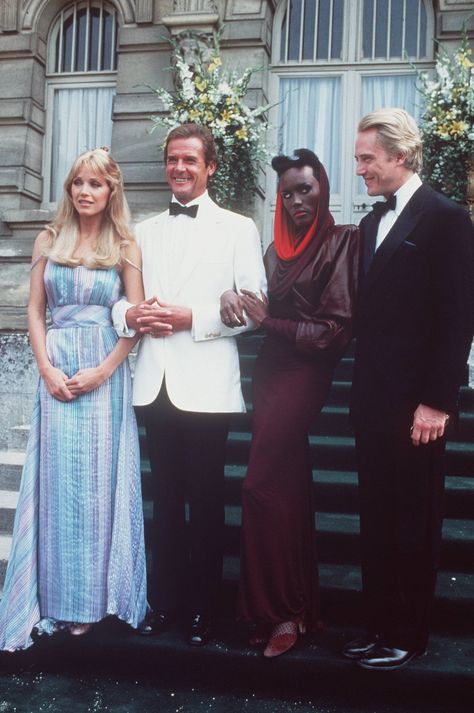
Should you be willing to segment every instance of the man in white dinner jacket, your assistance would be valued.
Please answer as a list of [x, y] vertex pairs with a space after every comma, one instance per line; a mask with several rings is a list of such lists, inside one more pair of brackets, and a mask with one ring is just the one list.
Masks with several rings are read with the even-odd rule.
[[[221, 582], [224, 515], [223, 499], [225, 448], [231, 413], [246, 411], [241, 389], [239, 364], [235, 334], [253, 327], [240, 310], [239, 301], [235, 299], [235, 314], [226, 316], [228, 327], [220, 320], [220, 296], [228, 290], [249, 289], [259, 294], [266, 286], [259, 235], [253, 220], [217, 206], [208, 195], [207, 183], [218, 165], [213, 137], [206, 127], [189, 123], [173, 129], [167, 137], [164, 153], [167, 180], [173, 194], [170, 209], [137, 225], [136, 234], [143, 255], [143, 279], [147, 302], [133, 306], [121, 300], [112, 310], [115, 326], [120, 335], [130, 335], [138, 330], [143, 334], [136, 363], [134, 383], [134, 405], [143, 407], [153, 484], [154, 516], [152, 535], [153, 570], [149, 598], [153, 611], [142, 624], [140, 634], [156, 634], [166, 628], [170, 620], [184, 612], [189, 618], [188, 643], [201, 646], [209, 640]], [[188, 528], [185, 513], [186, 502], [188, 506]]]

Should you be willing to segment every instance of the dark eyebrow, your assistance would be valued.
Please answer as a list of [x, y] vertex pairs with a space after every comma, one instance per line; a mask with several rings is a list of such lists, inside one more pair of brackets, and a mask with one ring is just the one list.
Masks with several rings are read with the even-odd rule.
[[297, 184], [294, 188], [280, 189], [281, 194], [282, 193], [286, 193], [300, 190], [306, 188], [311, 188], [311, 184], [310, 184], [306, 182], [304, 182]]

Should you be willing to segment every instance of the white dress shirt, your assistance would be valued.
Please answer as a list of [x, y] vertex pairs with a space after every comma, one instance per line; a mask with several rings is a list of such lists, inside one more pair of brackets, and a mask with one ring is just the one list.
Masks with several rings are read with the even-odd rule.
[[396, 200], [396, 208], [393, 210], [388, 210], [381, 218], [378, 229], [376, 245], [377, 250], [391, 229], [404, 208], [417, 189], [422, 185], [422, 181], [416, 172], [395, 192]]

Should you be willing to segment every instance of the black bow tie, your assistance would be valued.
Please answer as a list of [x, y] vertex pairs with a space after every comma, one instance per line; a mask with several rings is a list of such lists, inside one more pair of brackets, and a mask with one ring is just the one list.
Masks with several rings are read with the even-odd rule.
[[199, 206], [197, 204], [187, 207], [173, 201], [169, 203], [169, 215], [174, 216], [181, 214], [186, 215], [192, 218], [195, 218], [197, 214]]
[[396, 195], [392, 195], [385, 201], [379, 201], [373, 204], [372, 208], [374, 216], [379, 219], [389, 210], [395, 210], [396, 206]]

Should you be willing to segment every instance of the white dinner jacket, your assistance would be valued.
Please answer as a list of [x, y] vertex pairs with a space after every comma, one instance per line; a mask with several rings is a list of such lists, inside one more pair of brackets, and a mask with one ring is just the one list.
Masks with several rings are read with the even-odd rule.
[[[143, 278], [146, 299], [154, 295], [168, 303], [192, 308], [192, 330], [178, 332], [168, 337], [154, 338], [146, 334], [141, 339], [135, 368], [133, 398], [134, 405], [145, 405], [153, 402], [158, 394], [164, 377], [170, 401], [179, 409], [196, 412], [244, 412], [245, 406], [241, 390], [239, 362], [235, 334], [254, 328], [250, 320], [247, 327], [231, 329], [225, 326], [220, 319], [220, 296], [225, 290], [246, 288], [259, 294], [262, 289], [266, 293], [266, 281], [259, 235], [253, 220], [219, 207], [205, 193], [199, 205], [199, 216], [196, 220], [196, 239], [192, 244], [171, 284], [165, 285], [160, 270], [164, 242], [167, 238], [165, 227], [168, 216], [168, 210], [136, 225], [136, 237], [142, 252]], [[120, 336], [129, 336], [133, 333], [127, 329], [125, 314], [130, 304], [122, 300], [115, 305], [112, 314], [115, 327]]]

